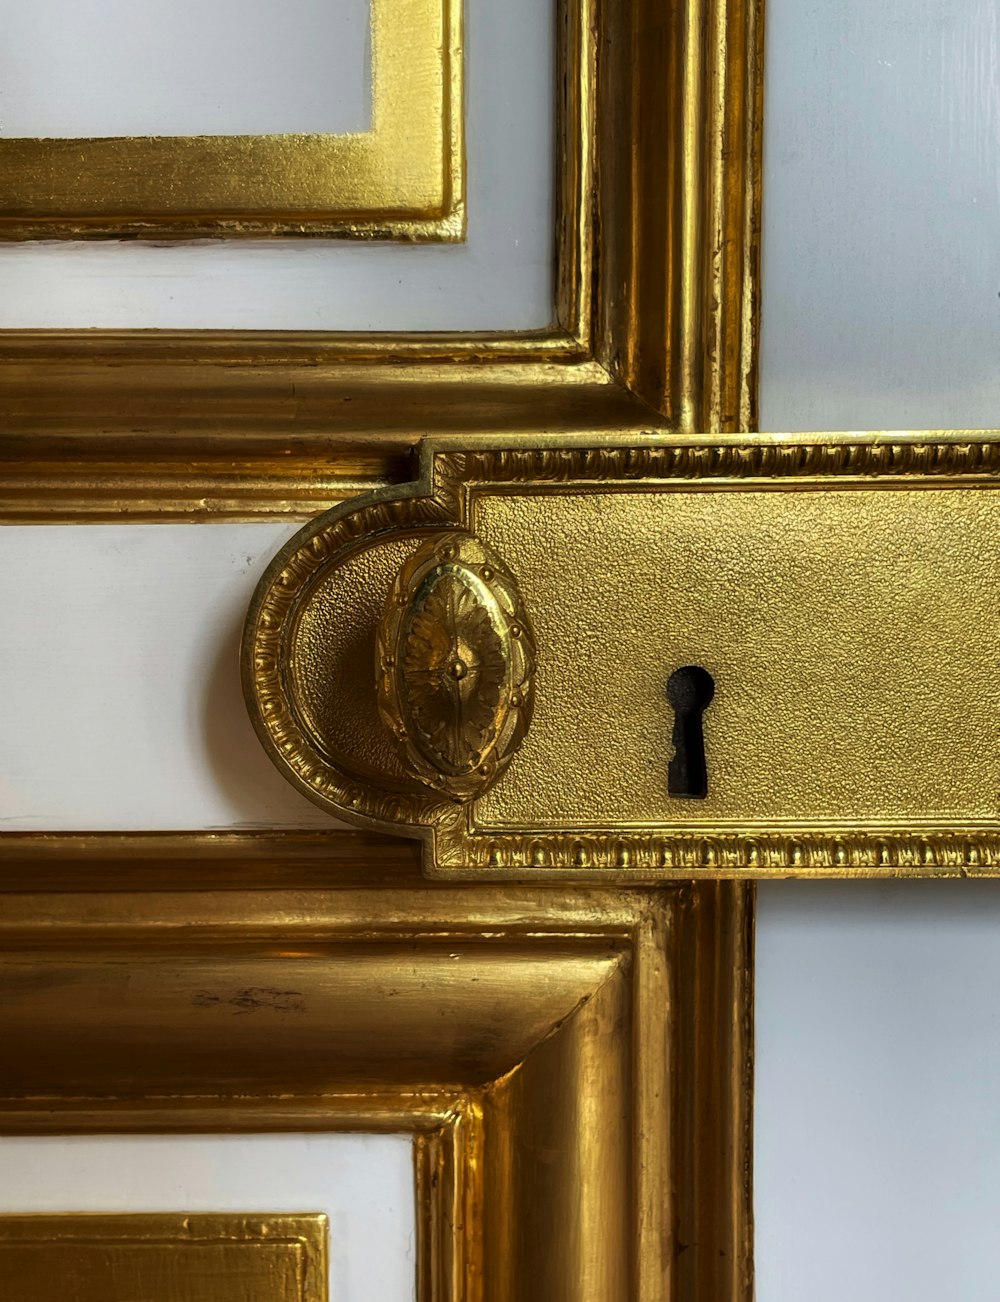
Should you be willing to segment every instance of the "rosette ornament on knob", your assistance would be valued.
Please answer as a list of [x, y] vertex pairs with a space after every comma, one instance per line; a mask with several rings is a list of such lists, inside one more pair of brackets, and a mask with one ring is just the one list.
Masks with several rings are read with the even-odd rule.
[[535, 662], [534, 636], [514, 578], [499, 559], [477, 537], [457, 532], [437, 535], [419, 547], [399, 571], [383, 611], [377, 638], [378, 711], [395, 739], [404, 764], [422, 782], [457, 801], [470, 801], [498, 779], [523, 740], [531, 719]]

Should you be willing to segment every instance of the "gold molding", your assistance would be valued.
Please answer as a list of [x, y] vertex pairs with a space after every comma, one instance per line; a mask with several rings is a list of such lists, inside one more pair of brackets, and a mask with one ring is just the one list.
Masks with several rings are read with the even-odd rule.
[[167, 238], [281, 235], [346, 236], [371, 239], [461, 240], [465, 230], [462, 64], [462, 8], [460, 0], [371, 0], [372, 77], [372, 125], [369, 131], [347, 134], [170, 137], [162, 136], [67, 139], [0, 138], [0, 240], [140, 236]]
[[46, 1302], [63, 1295], [70, 1280], [74, 1302], [113, 1302], [120, 1298], [141, 1297], [149, 1302], [178, 1302], [179, 1298], [200, 1295], [210, 1286], [213, 1302], [328, 1302], [328, 1217], [318, 1213], [247, 1215], [214, 1213], [88, 1214], [0, 1215], [0, 1289], [7, 1302]]
[[559, 25], [556, 298], [552, 330], [527, 333], [351, 336], [318, 332], [0, 331], [0, 518], [7, 520], [191, 519], [307, 517], [363, 488], [405, 478], [414, 445], [425, 434], [496, 432], [515, 438], [584, 431], [723, 430], [753, 427], [757, 328], [762, 0], [697, 0], [665, 10], [660, 0], [561, 0]]
[[[0, 1030], [6, 1050], [0, 1069], [0, 1131], [7, 1133], [364, 1129], [415, 1133], [422, 1302], [604, 1301], [613, 1296], [643, 1302], [748, 1302], [752, 1287], [749, 1181], [752, 896], [748, 887], [703, 886], [668, 889], [444, 887], [420, 880], [412, 847], [337, 833], [327, 837], [193, 836], [6, 836], [0, 843], [8, 892], [0, 925]], [[252, 1015], [233, 1016], [230, 997], [248, 987], [296, 990], [297, 1001], [259, 999]]]

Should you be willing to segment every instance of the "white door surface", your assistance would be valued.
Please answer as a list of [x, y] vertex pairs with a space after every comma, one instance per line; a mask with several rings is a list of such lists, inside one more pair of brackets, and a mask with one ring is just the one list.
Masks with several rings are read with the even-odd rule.
[[[1000, 1135], [994, 1104], [1000, 1075], [1000, 882], [762, 884], [758, 893], [755, 1173], [758, 1302], [941, 1302], [976, 1302], [997, 1296]], [[769, 430], [992, 428], [1000, 424], [1000, 7], [989, 0], [769, 0], [766, 79], [761, 422]]]

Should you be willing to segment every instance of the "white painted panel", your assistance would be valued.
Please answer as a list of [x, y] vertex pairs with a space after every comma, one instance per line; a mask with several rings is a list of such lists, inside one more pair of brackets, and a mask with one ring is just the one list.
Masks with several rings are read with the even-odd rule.
[[[759, 887], [756, 968], [755, 1199], [758, 1302], [934, 1302], [993, 1298], [1000, 1272], [1000, 1127], [995, 1104], [1000, 1077], [1000, 894], [996, 882], [764, 884]], [[762, 427], [770, 430], [991, 426], [1000, 424], [1000, 151], [1000, 6], [992, 0], [768, 0], [765, 136], [763, 311], [760, 406]]]
[[298, 526], [285, 524], [32, 526], [0, 528], [0, 823], [3, 829], [149, 830], [252, 826], [329, 827], [333, 821], [286, 783], [266, 757], [247, 718], [239, 680], [238, 649], [243, 620], [257, 579], [275, 552]]
[[765, 429], [824, 429], [990, 427], [1000, 424], [1000, 65], [1000, 5], [991, 0], [767, 0], [761, 423]]
[[758, 1302], [880, 1302], [900, 1298], [910, 1302], [971, 1301], [996, 1297], [1000, 1268], [1000, 1241], [996, 1232], [1000, 1194], [1000, 888], [997, 882], [764, 884], [758, 899], [755, 1169]]
[[[763, 886], [759, 894], [756, 1185], [759, 1302], [975, 1299], [994, 1295], [1000, 1142], [994, 1106], [1000, 1067], [998, 903], [994, 884]], [[996, 424], [997, 276], [993, 4], [900, 0], [874, 6], [770, 0], [762, 414], [770, 428]], [[325, 820], [274, 776], [244, 726], [231, 670], [218, 670], [227, 704], [199, 737], [205, 659], [223, 664], [222, 627], [239, 622], [233, 583], [243, 539], [226, 548], [219, 528], [189, 530], [191, 544], [174, 539], [131, 585], [127, 573], [148, 544], [143, 530], [127, 565], [112, 573], [122, 599], [100, 598], [106, 626], [96, 636], [119, 646], [113, 689], [89, 660], [96, 681], [38, 704], [33, 685], [39, 646], [11, 615], [0, 648], [5, 777], [34, 751], [19, 742], [26, 716], [49, 718], [39, 775], [8, 826], [185, 826]], [[83, 274], [71, 249], [13, 285], [15, 309], [87, 313], [147, 313], [144, 324], [215, 322], [216, 303], [249, 325], [351, 322], [368, 284], [362, 259], [429, 251], [356, 249], [357, 278], [321, 274], [327, 252], [306, 246], [292, 255], [288, 294], [260, 250], [239, 293], [204, 259], [205, 307], [193, 291], [199, 250], [180, 251], [195, 261], [159, 264], [181, 284], [177, 309], [165, 307], [162, 290], [133, 271], [110, 274], [112, 247]], [[415, 312], [418, 327], [447, 307], [455, 320], [483, 319], [501, 300], [455, 303], [457, 279], [419, 302], [410, 270], [399, 300], [378, 280], [369, 325], [391, 311]], [[120, 721], [130, 764], [106, 767], [102, 752], [81, 744], [93, 687], [142, 704]], [[61, 531], [46, 559], [58, 573], [77, 555], [82, 589], [71, 608], [88, 616], [86, 570], [98, 575], [108, 556], [93, 558], [88, 530]], [[179, 650], [194, 696], [172, 695], [169, 672], [138, 681], [129, 666], [156, 662], [155, 638]], [[216, 577], [190, 626], [171, 603], [187, 563]], [[5, 585], [38, 551], [9, 553], [2, 534]], [[131, 773], [156, 773], [163, 801], [147, 807], [148, 787]], [[255, 565], [280, 541], [278, 529], [264, 545], [245, 539]], [[53, 785], [77, 802], [69, 814], [51, 804]], [[232, 742], [218, 765], [205, 759], [222, 737]], [[182, 644], [197, 623], [205, 642]], [[127, 628], [128, 610], [141, 612], [139, 629]], [[443, 267], [454, 250], [431, 250]], [[5, 668], [23, 666], [12, 683]]]
[[309, 240], [213, 241], [167, 246], [139, 242], [0, 244], [0, 328], [201, 328], [365, 330], [525, 329], [548, 326], [552, 320], [554, 285], [554, 0], [466, 0], [469, 233], [465, 244], [409, 246]]
[[330, 1222], [330, 1302], [410, 1302], [416, 1291], [416, 1219], [411, 1142], [407, 1136], [268, 1134], [264, 1135], [0, 1137], [0, 1212], [17, 1214], [55, 1212], [216, 1212], [261, 1213], [326, 1212]]
[[350, 132], [367, 129], [370, 119], [370, 10], [368, 0], [174, 0], [157, 4], [127, 0], [0, 0], [0, 137], [73, 137]]

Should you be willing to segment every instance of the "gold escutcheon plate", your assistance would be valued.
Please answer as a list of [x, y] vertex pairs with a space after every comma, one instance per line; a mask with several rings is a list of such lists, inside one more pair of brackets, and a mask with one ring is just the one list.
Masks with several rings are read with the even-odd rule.
[[[1000, 871], [1000, 443], [993, 439], [854, 434], [821, 436], [581, 437], [552, 444], [483, 438], [425, 444], [420, 480], [345, 504], [308, 526], [278, 559], [261, 585], [248, 621], [244, 667], [247, 694], [260, 736], [287, 776], [338, 816], [424, 839], [426, 871], [439, 876], [648, 880], [731, 876], [952, 874]], [[473, 536], [508, 566], [531, 617], [537, 649], [532, 723], [490, 786], [460, 795], [424, 785], [379, 719], [374, 664], [378, 623], [398, 572], [432, 539], [450, 530]], [[672, 790], [669, 770], [682, 734], [668, 684], [682, 666], [701, 670], [714, 687], [701, 723], [708, 782], [695, 799]], [[404, 713], [397, 691], [387, 713], [398, 721]]]

